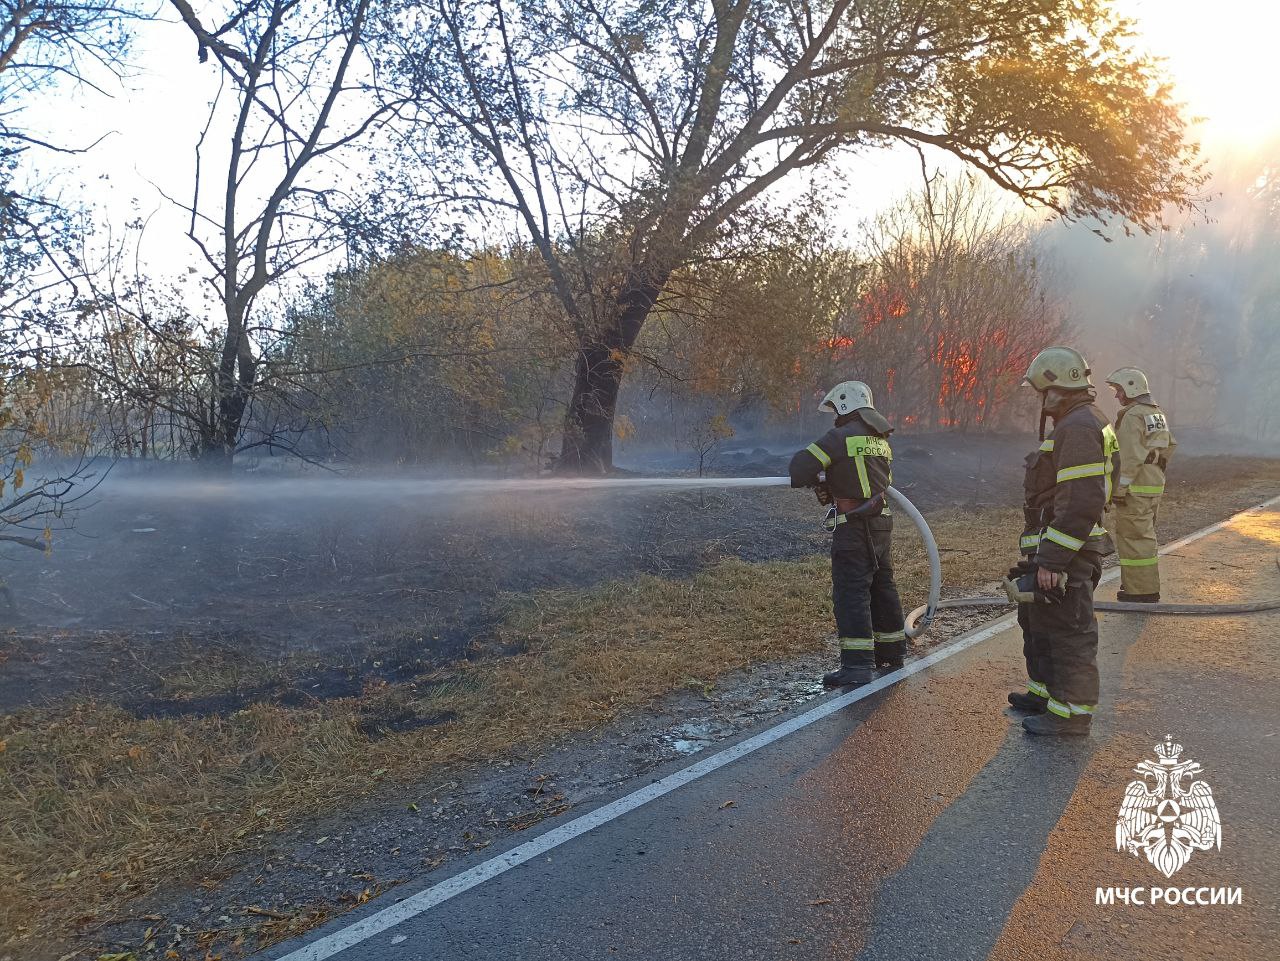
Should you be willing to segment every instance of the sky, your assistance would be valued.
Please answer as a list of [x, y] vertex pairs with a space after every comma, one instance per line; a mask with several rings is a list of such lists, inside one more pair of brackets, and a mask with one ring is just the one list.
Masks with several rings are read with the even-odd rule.
[[[50, 134], [65, 144], [86, 144], [107, 135], [93, 150], [68, 161], [56, 161], [41, 172], [54, 175], [69, 194], [85, 185], [102, 210], [101, 223], [117, 223], [136, 214], [151, 219], [140, 258], [154, 274], [179, 275], [202, 266], [195, 248], [184, 238], [185, 218], [164, 196], [187, 198], [191, 189], [194, 145], [207, 116], [207, 104], [216, 92], [217, 74], [213, 63], [199, 64], [195, 44], [184, 24], [174, 21], [144, 24], [136, 45], [137, 72], [108, 101], [98, 96], [65, 94], [39, 119]], [[1120, 0], [1121, 11], [1138, 19], [1146, 46], [1164, 57], [1190, 115], [1204, 118], [1195, 129], [1216, 164], [1280, 134], [1280, 110], [1274, 96], [1280, 85], [1274, 41], [1280, 33], [1280, 6], [1264, 0]], [[843, 162], [850, 186], [843, 219], [852, 231], [879, 208], [919, 183], [919, 163], [913, 151], [877, 151]]]

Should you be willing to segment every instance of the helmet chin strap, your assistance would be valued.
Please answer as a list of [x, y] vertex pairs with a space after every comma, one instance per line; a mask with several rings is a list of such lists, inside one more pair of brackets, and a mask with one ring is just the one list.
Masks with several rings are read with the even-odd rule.
[[1039, 421], [1039, 441], [1043, 442], [1045, 440], [1046, 424], [1049, 417], [1049, 413], [1047, 409], [1047, 403], [1048, 395], [1046, 391], [1041, 394], [1041, 405]]

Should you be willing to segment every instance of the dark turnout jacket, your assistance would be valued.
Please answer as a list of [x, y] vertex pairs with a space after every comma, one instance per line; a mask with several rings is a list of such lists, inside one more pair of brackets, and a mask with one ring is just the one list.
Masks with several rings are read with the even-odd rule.
[[842, 499], [866, 500], [885, 491], [892, 482], [892, 453], [888, 438], [892, 430], [885, 418], [872, 407], [853, 412], [845, 422], [834, 427], [815, 442], [794, 455], [789, 466], [791, 486], [797, 488], [813, 486], [818, 483], [820, 473], [825, 471], [827, 486], [833, 496]]
[[1118, 443], [1113, 428], [1088, 398], [1055, 420], [1054, 429], [1036, 452], [1028, 457], [1024, 484], [1026, 523], [1021, 541], [1022, 552], [1031, 555], [1038, 566], [1054, 571], [1063, 571], [1080, 549], [1104, 555], [1114, 552], [1112, 542], [1102, 523], [1104, 511], [1111, 497], [1118, 458]]

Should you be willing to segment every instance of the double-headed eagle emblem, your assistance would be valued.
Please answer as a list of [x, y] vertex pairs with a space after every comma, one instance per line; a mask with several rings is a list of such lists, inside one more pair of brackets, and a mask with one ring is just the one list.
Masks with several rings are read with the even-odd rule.
[[1201, 772], [1201, 764], [1191, 761], [1178, 761], [1184, 746], [1174, 743], [1171, 736], [1166, 736], [1164, 742], [1154, 747], [1158, 762], [1143, 759], [1133, 770], [1143, 778], [1128, 783], [1116, 823], [1116, 849], [1135, 855], [1142, 853], [1167, 879], [1184, 866], [1194, 851], [1221, 847], [1221, 820], [1210, 788], [1204, 780], [1193, 780], [1187, 788], [1183, 787], [1183, 780]]

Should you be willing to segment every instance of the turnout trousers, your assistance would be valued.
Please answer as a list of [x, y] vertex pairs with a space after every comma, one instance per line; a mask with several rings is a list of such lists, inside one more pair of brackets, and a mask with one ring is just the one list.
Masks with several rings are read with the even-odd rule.
[[1099, 697], [1099, 676], [1096, 661], [1098, 641], [1098, 627], [1093, 605], [1095, 588], [1101, 576], [1101, 558], [1095, 551], [1080, 550], [1067, 568], [1068, 582], [1065, 600], [1059, 604], [1031, 603], [1019, 604], [1018, 623], [1022, 627], [1029, 693], [1048, 699], [1048, 710], [1063, 717], [1093, 713]]
[[1155, 528], [1160, 500], [1159, 496], [1138, 495], [1131, 493], [1123, 501], [1114, 505], [1116, 533], [1115, 538], [1121, 572], [1121, 588], [1128, 595], [1150, 595], [1160, 593], [1160, 583], [1158, 563], [1158, 542]]
[[836, 527], [833, 533], [831, 557], [834, 614], [842, 652], [842, 663], [850, 660], [845, 652], [867, 652], [869, 658], [874, 651], [877, 663], [901, 659], [905, 651], [904, 616], [894, 576], [891, 556], [892, 516], [877, 515], [869, 518], [854, 518]]

